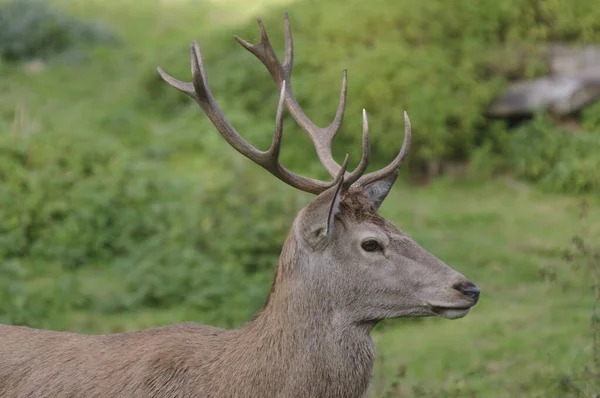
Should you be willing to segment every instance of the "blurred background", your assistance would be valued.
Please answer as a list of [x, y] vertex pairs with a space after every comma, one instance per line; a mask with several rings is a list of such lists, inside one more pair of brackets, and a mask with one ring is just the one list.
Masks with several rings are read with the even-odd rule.
[[[403, 110], [407, 110], [413, 125], [413, 143], [408, 161], [381, 212], [430, 251], [482, 287], [482, 300], [469, 316], [457, 321], [434, 319], [385, 321], [373, 333], [379, 353], [372, 388], [372, 397], [591, 397], [600, 391], [600, 352], [596, 311], [600, 289], [600, 100], [600, 8], [596, 0], [318, 0], [101, 0], [0, 1], [0, 322], [87, 333], [113, 333], [187, 321], [235, 328], [250, 319], [264, 304], [279, 253], [296, 212], [312, 198], [283, 184], [230, 148], [191, 99], [164, 84], [156, 72], [157, 65], [181, 80], [190, 80], [188, 44], [197, 39], [203, 51], [211, 88], [230, 121], [249, 142], [266, 149], [271, 141], [278, 92], [263, 66], [231, 37], [235, 33], [252, 42], [259, 41], [255, 17], [261, 15], [277, 52], [283, 57], [283, 12], [289, 11], [295, 42], [294, 90], [301, 105], [316, 124], [327, 125], [335, 114], [343, 69], [348, 68], [348, 104], [345, 121], [333, 148], [338, 161], [349, 151], [352, 168], [360, 158], [361, 108], [368, 109], [375, 169], [389, 162], [398, 151], [403, 135]], [[305, 134], [286, 115], [282, 162], [294, 171], [319, 178], [326, 177]]]

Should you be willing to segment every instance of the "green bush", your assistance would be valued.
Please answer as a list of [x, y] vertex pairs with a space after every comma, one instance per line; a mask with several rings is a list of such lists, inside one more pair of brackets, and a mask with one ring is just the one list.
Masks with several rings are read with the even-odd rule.
[[6, 2], [0, 2], [0, 57], [6, 61], [14, 61], [34, 59], [45, 59], [79, 49], [84, 45], [103, 43], [115, 43], [116, 39], [114, 35], [98, 22], [82, 22], [52, 7], [45, 2], [34, 0], [13, 0]]
[[[557, 1], [551, 0], [513, 0], [498, 2], [483, 0], [434, 0], [425, 2], [378, 0], [369, 3], [359, 0], [335, 0], [324, 2], [305, 0], [286, 6], [291, 18], [295, 40], [294, 86], [297, 98], [311, 118], [320, 125], [326, 125], [334, 116], [343, 68], [348, 68], [349, 80], [348, 106], [345, 126], [334, 148], [339, 160], [347, 152], [358, 163], [360, 140], [360, 112], [363, 107], [368, 110], [375, 162], [380, 165], [393, 157], [401, 142], [403, 126], [403, 109], [407, 110], [413, 123], [414, 132], [410, 166], [412, 173], [437, 173], [436, 165], [467, 158], [486, 132], [499, 130], [482, 116], [491, 99], [500, 92], [510, 79], [538, 76], [546, 72], [539, 56], [540, 45], [549, 41], [596, 42], [600, 39], [600, 9], [594, 0]], [[253, 114], [256, 120], [270, 120], [275, 108], [277, 93], [263, 66], [232, 39], [231, 34], [236, 33], [252, 42], [258, 41], [256, 23], [252, 23], [211, 39], [201, 40], [212, 90], [225, 105], [241, 107]], [[278, 10], [264, 15], [264, 21], [275, 48], [283, 58], [283, 12]], [[184, 58], [185, 43], [173, 44], [182, 48], [164, 66], [178, 78], [189, 79], [188, 63]], [[302, 134], [289, 127], [294, 145], [309, 151], [307, 140], [296, 138]], [[300, 168], [305, 157], [292, 155], [289, 160]], [[154, 77], [146, 87], [156, 89]], [[163, 93], [173, 90], [163, 85]]]
[[[137, 163], [113, 140], [107, 137], [95, 137], [92, 145], [86, 140], [71, 134], [37, 134], [29, 136], [24, 134], [5, 133], [0, 136], [0, 194], [3, 205], [0, 209], [1, 230], [0, 253], [3, 258], [31, 257], [43, 262], [60, 262], [63, 267], [76, 267], [96, 259], [101, 260], [127, 251], [128, 246], [154, 232], [160, 226], [151, 224], [147, 218], [137, 218], [144, 206], [149, 207], [157, 183], [151, 171], [144, 168], [148, 165]], [[131, 224], [131, 219], [137, 219], [137, 223]]]
[[550, 191], [570, 193], [596, 192], [600, 190], [600, 136], [600, 132], [573, 132], [557, 127], [555, 123], [545, 116], [538, 116], [533, 122], [523, 125], [510, 135], [507, 141], [505, 157], [505, 164], [520, 178], [538, 183], [542, 187]]
[[83, 296], [75, 279], [72, 274], [56, 272], [51, 278], [42, 279], [35, 276], [35, 270], [29, 268], [19, 260], [2, 260], [0, 264], [0, 272], [2, 276], [0, 280], [0, 323], [5, 323], [47, 328], [52, 324], [56, 326], [59, 320], [73, 307], [73, 303], [80, 301]]
[[[284, 239], [303, 197], [245, 159], [238, 157], [231, 161], [232, 150], [221, 140], [204, 160], [211, 168], [199, 176], [195, 172], [174, 177], [167, 167], [171, 157], [152, 157], [152, 140], [144, 147], [133, 150], [123, 146], [114, 136], [85, 133], [22, 134], [13, 132], [0, 134], [0, 255], [8, 276], [6, 290], [12, 299], [0, 300], [0, 318], [13, 323], [44, 324], [36, 308], [47, 308], [48, 317], [66, 307], [112, 312], [171, 306], [182, 303], [202, 311], [204, 320], [230, 326], [248, 318], [259, 309], [266, 296]], [[82, 289], [77, 283], [76, 274], [99, 267], [110, 277], [97, 283], [116, 284], [115, 295]], [[36, 283], [45, 278], [53, 280], [52, 284]], [[208, 140], [204, 144], [210, 146], [214, 141]]]
[[283, 243], [299, 204], [290, 194], [292, 190], [281, 186], [267, 176], [246, 165], [246, 170], [237, 167], [210, 183], [204, 181], [196, 201], [192, 201], [193, 205], [176, 213], [177, 220], [165, 226], [164, 236], [158, 236], [141, 244], [133, 258], [116, 264], [117, 270], [125, 275], [126, 289], [130, 294], [112, 303], [110, 310], [128, 310], [142, 306], [151, 307], [164, 307], [183, 302], [189, 308], [196, 308], [205, 316], [204, 321], [231, 326], [249, 317], [251, 313], [257, 311], [264, 302]]

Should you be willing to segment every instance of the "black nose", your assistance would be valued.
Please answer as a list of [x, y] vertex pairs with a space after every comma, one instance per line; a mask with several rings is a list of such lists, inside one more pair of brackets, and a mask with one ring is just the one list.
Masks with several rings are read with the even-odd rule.
[[477, 286], [470, 282], [462, 282], [464, 283], [456, 284], [455, 289], [462, 293], [464, 295], [468, 297], [473, 300], [474, 304], [478, 302], [480, 294], [480, 290]]

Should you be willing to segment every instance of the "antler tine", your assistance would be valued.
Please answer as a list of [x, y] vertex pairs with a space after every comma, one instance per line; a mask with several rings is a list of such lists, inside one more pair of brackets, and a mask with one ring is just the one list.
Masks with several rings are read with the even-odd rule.
[[[339, 102], [334, 119], [328, 127], [324, 128], [315, 125], [306, 115], [296, 100], [291, 87], [291, 74], [293, 67], [293, 41], [289, 17], [286, 12], [284, 21], [285, 29], [285, 54], [284, 63], [280, 63], [272, 46], [262, 20], [257, 18], [260, 34], [260, 41], [256, 44], [252, 44], [238, 36], [234, 36], [239, 43], [261, 61], [268, 71], [278, 88], [285, 84], [286, 94], [285, 103], [290, 113], [297, 123], [309, 136], [315, 147], [319, 160], [331, 177], [336, 177], [341, 167], [334, 159], [332, 153], [332, 142], [339, 130], [343, 121], [347, 95], [347, 71], [344, 69]], [[357, 169], [345, 178], [355, 181], [364, 172], [369, 157], [364, 155], [369, 150], [363, 146], [363, 155]], [[367, 141], [363, 137], [363, 144]]]
[[411, 123], [406, 111], [404, 111], [405, 129], [403, 143], [399, 153], [392, 162], [385, 167], [377, 171], [369, 173], [358, 179], [355, 185], [363, 187], [373, 182], [387, 178], [395, 173], [397, 178], [398, 169], [408, 154], [411, 137]]
[[365, 171], [368, 166], [370, 158], [370, 153], [369, 130], [368, 123], [367, 114], [364, 108], [362, 114], [363, 119], [362, 142], [362, 150], [361, 159], [358, 165], [354, 171], [345, 177], [344, 186], [349, 187], [353, 184], [363, 175]]
[[279, 179], [296, 188], [309, 193], [319, 194], [335, 184], [321, 181], [298, 175], [290, 171], [279, 163], [279, 155], [283, 129], [283, 122], [284, 100], [286, 96], [286, 89], [287, 85], [284, 81], [281, 87], [280, 99], [277, 110], [274, 136], [269, 150], [263, 152], [246, 142], [229, 122], [217, 104], [209, 88], [201, 52], [197, 42], [190, 46], [192, 77], [192, 82], [182, 82], [169, 75], [159, 67], [158, 71], [160, 75], [168, 84], [193, 98], [197, 102], [220, 133], [230, 145], [240, 153], [264, 168]]

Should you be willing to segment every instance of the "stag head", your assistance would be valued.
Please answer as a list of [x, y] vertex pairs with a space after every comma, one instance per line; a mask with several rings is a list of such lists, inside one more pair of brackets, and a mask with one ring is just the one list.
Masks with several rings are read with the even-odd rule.
[[[200, 48], [195, 41], [191, 47], [192, 82], [179, 81], [158, 68], [159, 73], [167, 83], [193, 98], [200, 106], [227, 142], [239, 152], [264, 168], [279, 179], [300, 190], [317, 195], [298, 215], [284, 247], [271, 292], [266, 307], [273, 298], [288, 296], [295, 292], [306, 302], [319, 303], [320, 309], [330, 309], [339, 321], [346, 323], [371, 325], [384, 318], [429, 316], [436, 315], [452, 319], [464, 317], [479, 300], [479, 289], [462, 275], [425, 250], [406, 234], [378, 214], [378, 210], [398, 177], [398, 168], [408, 153], [412, 127], [406, 113], [403, 145], [394, 160], [383, 169], [365, 174], [370, 155], [367, 114], [363, 109], [362, 144], [362, 157], [355, 170], [347, 173], [348, 154], [341, 166], [332, 156], [331, 145], [342, 124], [346, 102], [347, 74], [344, 70], [339, 104], [334, 120], [328, 127], [322, 128], [311, 122], [295, 99], [290, 82], [293, 62], [293, 43], [289, 19], [285, 14], [285, 59], [280, 63], [259, 18], [260, 40], [255, 46], [236, 36], [236, 40], [263, 63], [281, 92], [275, 119], [275, 131], [270, 148], [266, 151], [260, 151], [243, 139], [227, 120], [210, 91]], [[280, 164], [279, 155], [283, 129], [283, 113], [286, 108], [313, 143], [321, 163], [333, 180], [329, 182], [298, 175]]]

